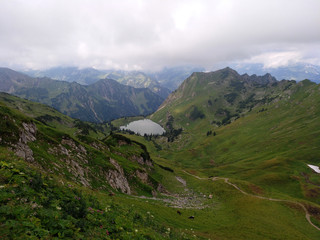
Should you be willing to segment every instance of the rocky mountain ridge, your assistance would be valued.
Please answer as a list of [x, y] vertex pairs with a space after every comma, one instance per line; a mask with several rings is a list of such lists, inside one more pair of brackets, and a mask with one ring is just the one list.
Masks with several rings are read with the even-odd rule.
[[162, 103], [162, 98], [145, 88], [135, 88], [128, 86], [122, 85], [115, 81], [110, 79], [102, 79], [95, 83], [90, 85], [84, 86], [74, 82], [70, 83], [63, 81], [58, 81], [47, 78], [32, 78], [24, 74], [19, 73], [9, 69], [0, 68], [0, 91], [9, 93], [34, 101], [46, 104], [55, 108], [61, 112], [74, 118], [87, 121], [100, 122], [109, 121], [113, 119], [128, 116], [143, 115], [147, 115], [153, 112]]

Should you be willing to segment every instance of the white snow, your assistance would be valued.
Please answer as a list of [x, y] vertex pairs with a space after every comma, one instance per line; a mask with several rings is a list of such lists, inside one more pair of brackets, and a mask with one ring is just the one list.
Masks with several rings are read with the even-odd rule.
[[313, 169], [316, 173], [320, 173], [320, 168], [319, 167], [314, 165], [310, 165], [308, 164], [309, 167]]

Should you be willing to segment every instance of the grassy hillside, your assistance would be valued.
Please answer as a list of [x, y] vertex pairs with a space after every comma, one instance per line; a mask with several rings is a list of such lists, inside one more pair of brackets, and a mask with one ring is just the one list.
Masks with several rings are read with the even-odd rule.
[[[96, 125], [73, 120], [43, 105], [33, 103], [5, 94], [1, 95], [0, 188], [1, 193], [0, 222], [0, 235], [10, 239], [29, 238], [135, 239], [320, 239], [319, 176], [306, 166], [307, 162], [317, 165], [319, 140], [319, 86], [307, 81], [297, 84], [293, 82], [274, 83], [271, 77], [243, 79], [243, 87], [231, 104], [225, 95], [232, 94], [235, 88], [228, 85], [238, 75], [229, 70], [230, 74], [214, 73], [211, 79], [219, 80], [221, 74], [226, 77], [209, 89], [205, 74], [199, 79], [195, 73], [192, 77], [199, 83], [189, 80], [193, 87], [179, 88], [152, 117], [173, 133], [180, 128], [184, 129], [176, 136], [159, 136], [146, 139], [137, 135], [109, 134], [110, 127], [125, 124], [130, 119], [121, 119], [107, 125]], [[222, 123], [227, 114], [222, 114], [214, 103], [215, 98], [223, 109], [239, 114]], [[107, 175], [123, 183], [117, 188], [114, 181], [107, 180]], [[130, 195], [126, 184], [123, 177], [127, 179]], [[23, 156], [16, 150], [23, 150]], [[28, 146], [32, 151], [31, 159]], [[305, 215], [310, 216], [310, 223]], [[221, 91], [214, 92], [218, 87]], [[210, 98], [213, 103], [208, 105]], [[229, 83], [224, 83], [225, 78]]]
[[[319, 203], [320, 190], [318, 186], [320, 182], [319, 176], [306, 166], [309, 164], [319, 165], [319, 134], [320, 101], [319, 86], [306, 80], [297, 84], [289, 81], [275, 82], [268, 82], [262, 85], [256, 83], [236, 82], [237, 78], [242, 77], [229, 69], [225, 69], [207, 75], [206, 79], [202, 74], [195, 74], [185, 81], [179, 89], [169, 97], [166, 101], [151, 118], [161, 123], [166, 123], [169, 115], [174, 119], [173, 124], [177, 127], [183, 127], [183, 132], [174, 143], [166, 146], [163, 156], [173, 160], [183, 168], [202, 169], [208, 175], [235, 177], [242, 180], [250, 181], [262, 187], [267, 191], [275, 191], [280, 194], [284, 193]], [[314, 184], [309, 184], [307, 179], [311, 177], [315, 180]], [[245, 86], [238, 89], [232, 86], [243, 84]], [[234, 96], [232, 103], [229, 98], [230, 95]], [[212, 105], [207, 103], [212, 100]], [[214, 85], [211, 89], [208, 85]]]
[[191, 76], [168, 98], [151, 118], [166, 127], [170, 125], [177, 129], [182, 128], [182, 133], [171, 143], [164, 137], [151, 140], [157, 145], [161, 145], [161, 150], [154, 148], [155, 153], [166, 162], [195, 174], [206, 177], [210, 176], [225, 177], [238, 180], [239, 186], [249, 192], [263, 196], [276, 197], [283, 199], [294, 199], [305, 203], [316, 216], [320, 216], [320, 175], [309, 168], [307, 164], [319, 165], [320, 153], [319, 149], [320, 113], [320, 86], [307, 80], [297, 83], [290, 81], [275, 82], [270, 76], [259, 77], [255, 76], [240, 75], [230, 69], [224, 69], [213, 73], [195, 73]]

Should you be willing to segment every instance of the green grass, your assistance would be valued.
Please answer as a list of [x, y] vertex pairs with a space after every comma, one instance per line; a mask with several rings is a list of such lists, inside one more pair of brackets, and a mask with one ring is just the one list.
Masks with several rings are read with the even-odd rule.
[[[291, 89], [290, 100], [285, 93], [282, 100], [259, 105], [229, 124], [220, 127], [210, 124], [216, 110], [208, 111], [204, 104], [209, 98], [201, 94], [194, 102], [191, 98], [169, 109], [174, 118], [174, 128], [184, 127], [183, 132], [170, 144], [165, 137], [152, 138], [151, 142], [140, 136], [121, 134], [107, 136], [106, 132], [96, 132], [90, 130], [87, 136], [77, 134], [81, 129], [67, 124], [60, 126], [52, 122], [44, 123], [33, 120], [32, 110], [21, 112], [15, 103], [11, 103], [10, 108], [2, 106], [2, 114], [18, 120], [9, 122], [11, 131], [17, 133], [23, 121], [35, 121], [38, 129], [38, 140], [29, 144], [33, 151], [37, 164], [43, 166], [41, 170], [18, 159], [3, 145], [0, 149], [0, 161], [4, 162], [0, 170], [1, 212], [1, 236], [16, 238], [37, 237], [50, 238], [59, 237], [57, 230], [66, 238], [108, 239], [105, 229], [112, 233], [109, 237], [113, 239], [191, 239], [195, 238], [216, 239], [320, 239], [320, 232], [310, 225], [305, 218], [305, 212], [298, 205], [286, 202], [275, 202], [243, 194], [222, 180], [212, 181], [208, 179], [199, 180], [183, 171], [205, 178], [212, 176], [226, 177], [243, 190], [251, 194], [302, 203], [315, 211], [311, 218], [314, 224], [320, 227], [320, 220], [316, 213], [320, 208], [319, 175], [314, 173], [306, 164], [318, 165], [320, 140], [319, 139], [320, 126], [319, 122], [320, 110], [319, 86], [305, 82]], [[186, 195], [199, 201], [199, 205], [208, 204], [209, 208], [199, 209], [193, 208], [187, 209], [185, 204], [178, 215], [176, 209], [168, 206], [163, 200], [172, 197], [158, 194], [156, 199], [143, 198], [122, 194], [108, 187], [102, 173], [104, 169], [114, 169], [108, 160], [111, 156], [121, 165], [129, 180], [135, 194], [150, 197], [153, 189], [160, 183], [170, 193], [178, 197]], [[67, 168], [67, 164], [60, 160], [66, 156], [50, 154], [50, 148], [59, 146], [64, 138], [72, 140], [77, 146], [81, 145], [86, 149], [88, 162], [82, 166], [90, 168], [91, 187], [87, 188], [77, 184], [77, 179]], [[77, 217], [75, 212], [68, 212], [66, 208], [59, 210], [55, 204], [68, 203], [77, 204], [70, 200], [81, 192], [87, 207], [91, 206], [95, 210], [103, 210], [110, 205], [110, 211], [97, 214], [86, 211], [86, 224], [81, 223], [81, 218]], [[131, 160], [133, 156], [147, 156], [146, 147], [153, 161], [154, 168], [147, 170], [145, 166]], [[37, 179], [38, 172], [42, 172], [40, 191], [35, 192], [31, 184], [26, 185], [22, 181]], [[188, 116], [193, 106], [197, 106], [207, 117], [190, 120]], [[148, 172], [149, 184], [143, 183], [136, 178], [129, 178], [138, 170]], [[43, 205], [49, 192], [54, 193], [50, 204], [42, 208], [31, 209], [31, 201]], [[165, 126], [167, 114], [166, 109], [153, 116]], [[70, 150], [73, 158], [80, 164], [82, 158], [65, 143], [64, 147]], [[131, 118], [114, 121], [113, 126], [125, 125]], [[186, 181], [186, 188], [177, 180], [177, 175]], [[28, 196], [28, 204], [23, 205], [19, 199]], [[60, 164], [60, 169], [49, 174], [55, 164]], [[195, 85], [190, 94], [195, 90], [199, 91], [204, 87]], [[205, 134], [210, 130], [215, 130], [216, 136]], [[112, 197], [108, 195], [109, 189], [117, 194]], [[74, 124], [73, 120], [65, 119], [65, 123]], [[33, 114], [49, 113], [47, 109]], [[12, 191], [23, 195], [15, 197]], [[49, 175], [49, 180], [44, 177], [44, 173]], [[27, 175], [22, 179], [20, 172]], [[30, 109], [42, 108], [36, 105]], [[23, 109], [29, 106], [26, 102]], [[194, 216], [194, 221], [188, 218]], [[207, 198], [211, 193], [212, 199]]]

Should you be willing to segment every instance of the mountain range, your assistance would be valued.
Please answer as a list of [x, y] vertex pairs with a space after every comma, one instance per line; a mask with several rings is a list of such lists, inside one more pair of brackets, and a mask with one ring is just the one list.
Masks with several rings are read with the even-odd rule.
[[307, 63], [299, 63], [291, 64], [287, 66], [271, 67], [267, 67], [262, 64], [240, 63], [242, 64], [231, 64], [230, 66], [239, 72], [242, 73], [262, 75], [269, 73], [275, 77], [279, 80], [284, 80], [282, 79], [301, 81], [307, 79], [320, 84], [320, 66], [315, 65]]
[[166, 88], [161, 85], [157, 81], [152, 79], [143, 72], [135, 71], [106, 70], [99, 70], [92, 68], [87, 68], [81, 69], [74, 67], [57, 67], [41, 71], [25, 71], [25, 73], [33, 77], [48, 77], [57, 80], [65, 81], [70, 82], [76, 82], [83, 85], [89, 85], [106, 78], [115, 80], [122, 84], [130, 86], [137, 88], [149, 88], [153, 92], [157, 94], [164, 99], [170, 94], [170, 90]]
[[0, 91], [9, 93], [34, 101], [46, 104], [53, 107], [63, 113], [68, 115], [85, 121], [100, 122], [108, 121], [120, 117], [140, 115], [147, 115], [156, 110], [163, 100], [161, 97], [146, 88], [135, 88], [120, 84], [114, 80], [108, 79], [102, 79], [90, 85], [82, 85], [75, 82], [70, 83], [65, 81], [59, 81], [48, 78], [33, 78], [6, 68], [0, 68]]
[[[173, 92], [149, 118], [163, 126], [167, 132], [161, 136], [140, 136], [118, 130], [118, 127], [137, 118], [121, 118], [108, 123], [91, 123], [73, 119], [48, 106], [4, 93], [0, 93], [0, 219], [1, 223], [0, 234], [6, 238], [57, 238], [102, 239], [320, 239], [320, 175], [307, 165], [319, 166], [320, 100], [320, 86], [310, 81], [278, 80], [268, 73], [262, 76], [241, 74], [230, 68], [225, 68], [214, 72], [194, 72]], [[91, 90], [102, 96], [106, 90], [115, 88], [104, 87], [105, 80], [86, 86], [74, 83], [32, 78], [25, 75], [19, 76], [7, 70], [11, 80], [2, 82], [8, 91], [15, 91], [22, 88], [27, 81], [37, 87], [42, 80], [51, 84], [51, 89], [66, 89], [63, 93], [70, 102], [79, 101], [70, 93], [77, 93], [83, 102], [91, 86], [98, 85]], [[48, 99], [45, 91], [39, 91], [38, 98]], [[52, 97], [56, 92], [48, 90]]]

